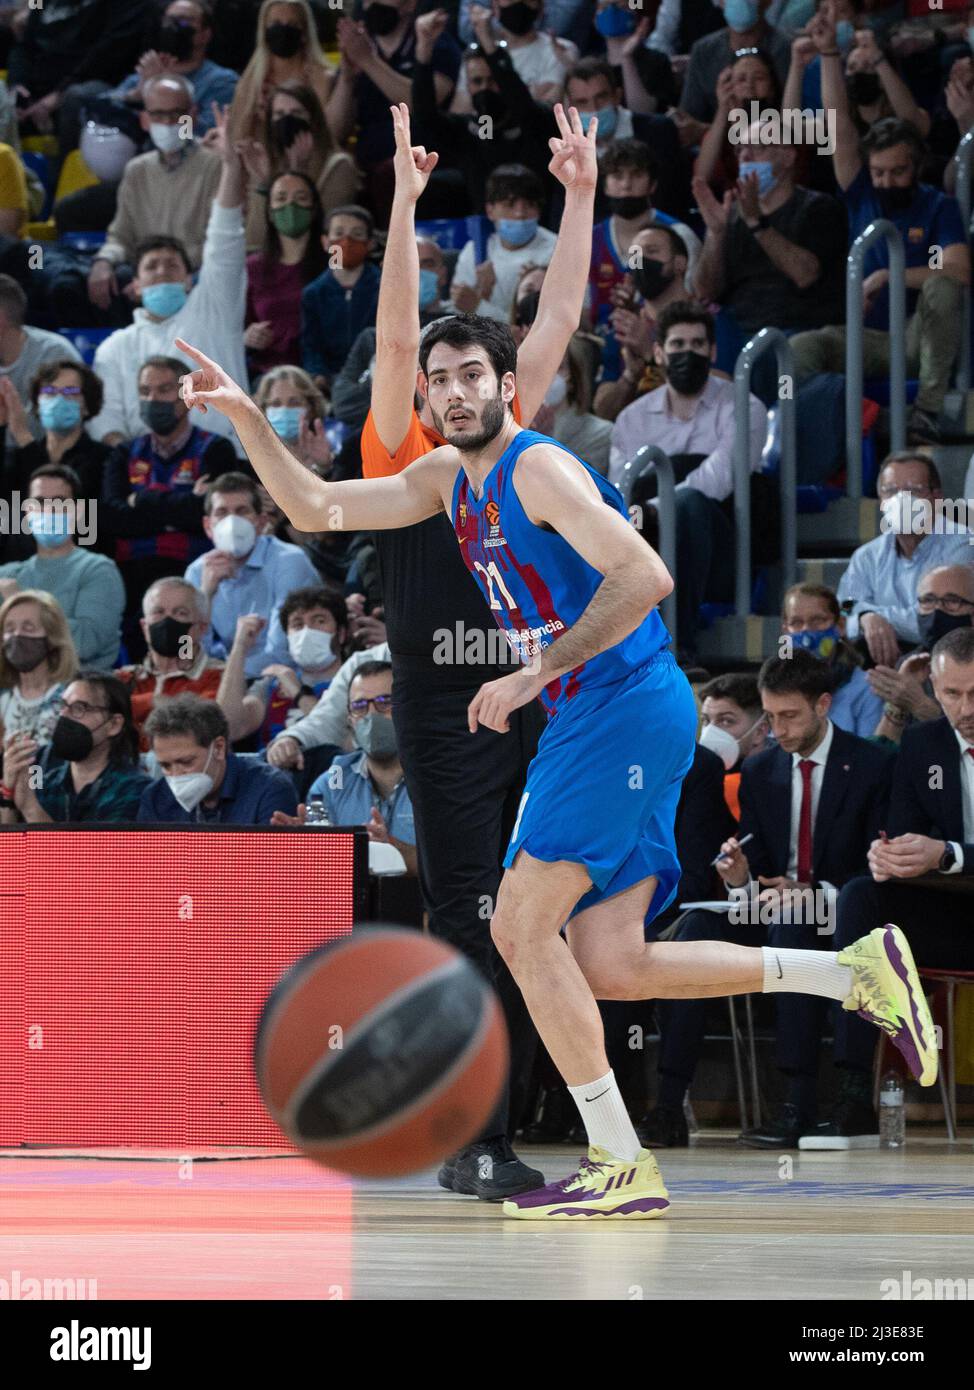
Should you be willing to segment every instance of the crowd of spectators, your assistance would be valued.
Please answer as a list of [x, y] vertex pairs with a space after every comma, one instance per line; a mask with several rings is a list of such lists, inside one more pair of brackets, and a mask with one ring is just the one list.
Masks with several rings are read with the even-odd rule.
[[[376, 355], [376, 312], [395, 183], [392, 103], [409, 106], [413, 141], [439, 156], [418, 206], [419, 324], [467, 311], [508, 323], [520, 348], [531, 331], [565, 211], [565, 188], [548, 170], [555, 102], [577, 107], [584, 131], [596, 120], [599, 179], [591, 244], [573, 248], [589, 267], [584, 312], [533, 422], [618, 485], [642, 444], [662, 446], [676, 472], [676, 650], [693, 667], [703, 605], [734, 598], [734, 363], [748, 337], [770, 325], [792, 339], [801, 482], [835, 482], [844, 456], [845, 251], [871, 221], [887, 217], [902, 234], [906, 265], [908, 375], [917, 381], [905, 451], [881, 450], [879, 534], [856, 549], [836, 586], [802, 581], [783, 594], [779, 656], [699, 679], [701, 745], [680, 816], [685, 875], [699, 893], [755, 883], [779, 910], [796, 888], [826, 885], [843, 931], [865, 931], [901, 910], [919, 961], [974, 968], [974, 953], [936, 879], [974, 877], [974, 558], [968, 525], [915, 527], [917, 508], [936, 518], [947, 500], [933, 456], [959, 350], [971, 264], [951, 156], [974, 122], [974, 8], [951, 2], [914, 20], [883, 0], [669, 0], [637, 7], [618, 0], [464, 0], [431, 9], [411, 0], [366, 0], [339, 10], [321, 0], [13, 0], [0, 17], [0, 489], [10, 522], [0, 540], [1, 822], [303, 824], [309, 800], [401, 851], [408, 875], [423, 876], [392, 714], [392, 675], [383, 608], [383, 566], [371, 533], [298, 532], [259, 483], [224, 415], [186, 408], [178, 390], [189, 341], [245, 384], [281, 439], [316, 477], [359, 478]], [[814, 1125], [820, 1014], [779, 995], [777, 1030], [786, 1104], [753, 1143], [789, 1143]], [[662, 1010], [661, 1084], [646, 1132], [658, 1143], [685, 1143], [681, 1103], [695, 1065], [707, 1009], [681, 1001]], [[781, 523], [764, 458], [780, 386], [764, 359], [749, 400], [755, 564], [775, 563]], [[865, 378], [890, 371], [890, 265], [884, 243], [865, 260]], [[852, 1027], [835, 1040], [843, 1076], [832, 1126], [871, 1125], [864, 1045]], [[91, 176], [53, 202], [54, 241], [37, 231], [42, 203], [82, 158]], [[817, 141], [768, 137], [800, 109], [823, 117]], [[726, 933], [726, 916], [698, 910], [676, 929], [688, 940]], [[652, 484], [638, 497], [643, 534], [658, 536]], [[828, 945], [779, 924], [759, 939]], [[920, 775], [927, 762], [946, 767], [939, 789]]]

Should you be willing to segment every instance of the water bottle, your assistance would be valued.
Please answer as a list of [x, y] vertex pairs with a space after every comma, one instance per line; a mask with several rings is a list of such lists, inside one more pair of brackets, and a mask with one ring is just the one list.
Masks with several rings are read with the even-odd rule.
[[306, 810], [305, 825], [319, 827], [332, 825], [322, 796], [318, 795], [310, 798]]
[[695, 1134], [698, 1128], [694, 1113], [689, 1098], [689, 1090], [684, 1094], [683, 1105], [683, 1112], [689, 1134]]
[[902, 1148], [905, 1142], [905, 1115], [904, 1088], [899, 1074], [893, 1070], [889, 1070], [883, 1075], [880, 1092], [880, 1145], [884, 1148]]

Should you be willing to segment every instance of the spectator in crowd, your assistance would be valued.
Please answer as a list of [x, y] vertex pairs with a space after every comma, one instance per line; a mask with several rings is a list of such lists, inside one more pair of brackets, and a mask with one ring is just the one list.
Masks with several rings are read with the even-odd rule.
[[84, 823], [130, 823], [136, 820], [142, 795], [150, 781], [138, 761], [138, 735], [133, 723], [128, 688], [111, 672], [84, 669], [72, 680], [55, 706], [57, 717], [49, 743], [42, 749], [30, 734], [14, 735], [4, 745], [3, 786], [0, 790], [0, 815], [4, 824]]
[[[640, 17], [622, 0], [598, 0], [594, 27], [604, 40], [606, 56], [610, 64], [621, 71], [627, 107], [635, 113], [651, 114], [670, 110], [676, 124], [686, 119], [676, 110], [680, 84], [669, 56], [659, 48], [645, 46], [653, 23], [647, 15]], [[675, 57], [675, 64], [682, 74], [688, 60], [688, 54]], [[719, 27], [721, 20], [720, 13], [707, 4]], [[680, 128], [680, 144], [687, 144]]]
[[262, 505], [255, 481], [241, 473], [227, 473], [208, 486], [204, 504], [204, 531], [214, 547], [188, 565], [184, 578], [202, 592], [211, 605], [210, 627], [204, 640], [208, 653], [225, 659], [233, 643], [239, 616], [255, 613], [269, 620], [261, 642], [255, 643], [246, 661], [246, 676], [255, 679], [270, 662], [289, 662], [289, 654], [278, 612], [291, 590], [319, 584], [319, 576], [302, 550], [266, 534], [258, 534]]
[[185, 366], [179, 359], [164, 356], [148, 358], [137, 373], [140, 411], [144, 432], [130, 443], [117, 444], [105, 466], [101, 505], [105, 532], [114, 539], [114, 555], [126, 585], [128, 625], [125, 636], [132, 658], [141, 655], [142, 644], [135, 621], [147, 585], [164, 576], [182, 575], [188, 563], [210, 548], [203, 529], [203, 497], [208, 483], [237, 468], [236, 454], [228, 439], [195, 426], [179, 393], [179, 381]]
[[[655, 444], [672, 457], [676, 476], [677, 584], [677, 618], [680, 648], [689, 655], [694, 650], [700, 604], [705, 601], [728, 601], [733, 595], [735, 560], [733, 518], [735, 411], [734, 384], [710, 373], [716, 350], [715, 320], [706, 310], [685, 301], [671, 304], [660, 316], [654, 353], [656, 362], [665, 369], [666, 384], [623, 409], [613, 426], [608, 479], [617, 484], [622, 480], [624, 466], [644, 443]], [[752, 473], [759, 473], [768, 413], [755, 395], [750, 396], [750, 465]]]
[[[79, 498], [91, 505], [100, 497], [105, 463], [111, 450], [88, 434], [85, 424], [101, 409], [102, 385], [95, 373], [81, 362], [67, 358], [42, 365], [30, 385], [29, 414], [11, 380], [0, 378], [0, 426], [14, 442], [14, 451], [7, 455], [0, 442], [0, 457], [7, 457], [3, 488], [5, 496], [14, 491], [26, 496], [33, 472], [47, 464], [66, 464], [77, 473], [80, 484]], [[28, 534], [9, 534], [5, 539], [3, 553], [5, 562], [27, 558], [34, 552]], [[30, 421], [31, 416], [38, 417], [44, 436], [36, 440]]]
[[332, 415], [352, 432], [360, 431], [368, 414], [376, 353], [376, 328], [369, 327], [362, 330], [355, 340], [340, 371], [332, 380], [330, 407]]
[[847, 614], [847, 634], [852, 639], [863, 638], [874, 664], [895, 667], [902, 645], [910, 647], [922, 640], [916, 613], [917, 581], [934, 566], [972, 563], [971, 534], [965, 527], [945, 526], [937, 519], [945, 514], [937, 504], [944, 502], [941, 481], [935, 462], [925, 454], [909, 450], [888, 455], [876, 480], [881, 509], [880, 535], [855, 550], [837, 588], [838, 598]]
[[[417, 855], [413, 813], [397, 746], [396, 731], [392, 719], [392, 667], [390, 662], [368, 661], [359, 666], [350, 685], [348, 701], [348, 721], [358, 751], [337, 755], [331, 766], [309, 786], [308, 801], [320, 797], [332, 825], [367, 825], [370, 840], [394, 845], [405, 861], [408, 875], [417, 876]], [[304, 823], [300, 807], [298, 816], [292, 819], [277, 815], [275, 824]]]
[[651, 149], [640, 140], [627, 139], [613, 142], [600, 161], [600, 180], [609, 214], [606, 219], [596, 224], [593, 232], [588, 307], [590, 319], [597, 332], [604, 333], [614, 305], [613, 293], [640, 258], [633, 255], [632, 248], [640, 232], [651, 227], [671, 227], [684, 244], [690, 270], [696, 264], [701, 242], [694, 232], [671, 215], [656, 208], [653, 201], [658, 182], [658, 167]]
[[646, 42], [649, 48], [672, 57], [680, 56], [686, 61], [696, 40], [723, 27], [724, 19], [720, 6], [711, 4], [686, 4], [681, 0], [662, 0], [654, 20], [644, 20], [647, 33]]
[[771, 28], [763, 16], [771, 0], [721, 0], [727, 27], [707, 34], [696, 41], [690, 51], [690, 61], [685, 75], [680, 107], [683, 116], [689, 119], [685, 124], [688, 143], [697, 143], [717, 114], [717, 87], [721, 72], [733, 63], [736, 54], [745, 49], [758, 49], [769, 54], [774, 64], [779, 81], [782, 85], [787, 77], [791, 48], [786, 37]]
[[[124, 583], [115, 563], [105, 555], [96, 553], [89, 547], [96, 524], [81, 497], [81, 482], [74, 470], [63, 464], [48, 464], [35, 471], [30, 480], [29, 497], [33, 503], [27, 523], [36, 544], [36, 553], [30, 558], [0, 565], [0, 597], [6, 598], [22, 589], [45, 590], [57, 600], [66, 616], [80, 663], [110, 670], [119, 655], [121, 621], [125, 603]], [[77, 545], [75, 535], [83, 537], [85, 544]]]
[[[475, 4], [471, 5], [468, 12], [470, 26], [479, 44], [485, 28], [492, 22], [494, 37], [505, 44], [517, 73], [536, 101], [550, 105], [562, 100], [567, 69], [578, 59], [578, 50], [575, 44], [567, 40], [556, 40], [542, 28], [542, 5], [539, 0], [493, 0], [490, 8]], [[469, 94], [462, 81], [458, 87], [456, 109], [469, 108]]]
[[512, 334], [518, 346], [522, 344], [536, 319], [540, 300], [540, 295], [547, 268], [529, 263], [521, 270], [516, 283], [510, 315], [510, 325]]
[[109, 84], [120, 82], [133, 67], [142, 49], [142, 38], [154, 14], [153, 0], [128, 0], [121, 6], [114, 0], [75, 0], [74, 4], [31, 6], [18, 41], [12, 47], [8, 61], [8, 81], [12, 89], [23, 88], [26, 94], [18, 115], [25, 132], [49, 133], [55, 128], [56, 114], [66, 105], [67, 125], [62, 146], [64, 152], [73, 147], [77, 124], [76, 105], [66, 100], [69, 89], [94, 78]]
[[344, 598], [319, 587], [296, 590], [286, 598], [279, 615], [293, 665], [273, 663], [264, 668], [261, 678], [247, 686], [244, 674], [245, 658], [266, 620], [252, 613], [238, 619], [236, 633], [217, 698], [229, 721], [233, 742], [259, 731], [261, 747], [273, 741], [286, 727], [310, 714], [343, 665], [350, 626]]
[[[415, 138], [438, 152], [440, 159], [438, 179], [450, 170], [455, 181], [447, 191], [456, 195], [458, 182], [466, 187], [466, 212], [479, 213], [485, 203], [487, 180], [496, 167], [518, 161], [543, 180], [550, 155], [546, 138], [552, 124], [550, 109], [536, 101], [518, 72], [508, 48], [497, 43], [487, 8], [478, 6], [477, 43], [462, 55], [463, 82], [468, 93], [470, 110], [452, 115], [441, 109], [431, 62], [437, 36], [447, 21], [443, 10], [420, 16], [416, 22], [417, 48], [411, 95], [411, 109], [415, 126]], [[489, 129], [491, 138], [482, 138]]]
[[542, 405], [531, 424], [532, 428], [549, 435], [581, 457], [605, 477], [608, 472], [612, 425], [592, 413], [592, 377], [591, 340], [588, 335], [576, 334], [570, 342], [559, 370], [548, 389]]
[[[849, 214], [849, 237], [854, 238], [878, 218], [889, 218], [901, 233], [905, 250], [908, 324], [906, 343], [907, 371], [919, 376], [920, 387], [908, 420], [908, 443], [938, 443], [941, 437], [938, 419], [960, 342], [963, 296], [970, 283], [970, 259], [965, 230], [956, 201], [941, 190], [918, 181], [924, 146], [914, 126], [895, 117], [876, 123], [860, 142], [849, 108], [833, 23], [827, 13], [818, 15], [809, 30], [822, 58], [823, 100], [835, 111], [836, 145], [832, 165]], [[890, 363], [888, 249], [885, 242], [870, 249], [864, 264], [863, 294], [866, 326], [863, 344], [863, 370], [867, 376], [888, 375]], [[844, 369], [846, 332], [839, 307], [828, 328], [793, 343], [797, 380], [822, 372], [840, 372]]]
[[302, 291], [301, 316], [302, 365], [319, 386], [326, 385], [340, 369], [356, 337], [362, 329], [375, 323], [380, 275], [379, 267], [367, 259], [375, 245], [373, 217], [366, 209], [355, 204], [333, 210], [328, 219], [324, 241], [328, 255], [328, 267]]
[[248, 256], [246, 326], [244, 337], [253, 380], [281, 365], [297, 363], [301, 356], [301, 300], [304, 289], [326, 270], [327, 260], [323, 244], [323, 212], [315, 184], [304, 174], [284, 173], [274, 180], [264, 206], [266, 222], [263, 249]]
[[18, 149], [6, 143], [0, 143], [0, 235], [19, 238], [31, 211], [30, 191], [27, 180], [27, 173]]
[[[69, 360], [81, 362], [80, 355], [69, 341], [59, 334], [27, 325], [25, 319], [28, 303], [27, 295], [18, 282], [8, 275], [0, 274], [0, 377], [11, 381], [23, 403], [29, 402], [31, 384], [41, 367], [48, 363]], [[34, 438], [39, 438], [44, 433], [36, 416], [32, 415], [28, 417]], [[8, 457], [17, 446], [12, 433], [8, 431], [6, 450]]]
[[154, 147], [151, 152], [136, 156], [127, 163], [118, 191], [116, 212], [104, 242], [95, 255], [88, 277], [88, 297], [97, 309], [108, 312], [131, 280], [139, 249], [152, 238], [163, 236], [174, 238], [184, 250], [190, 270], [195, 272], [201, 264], [207, 227], [221, 178], [222, 164], [218, 152], [200, 146], [193, 89], [186, 78], [166, 73], [144, 82], [145, 107], [139, 118]]
[[[829, 720], [831, 673], [810, 653], [797, 649], [787, 657], [772, 657], [761, 668], [758, 680], [763, 706], [777, 745], [747, 760], [741, 778], [741, 813], [739, 833], [724, 843], [717, 870], [728, 889], [744, 889], [748, 900], [730, 915], [696, 910], [682, 920], [677, 940], [728, 940], [747, 945], [767, 944], [784, 948], [834, 949], [828, 927], [838, 889], [861, 872], [871, 843], [885, 823], [893, 761], [887, 751], [838, 728]], [[777, 1061], [785, 1080], [785, 1098], [769, 1120], [740, 1137], [749, 1148], [796, 1148], [799, 1137], [815, 1128], [819, 1044], [829, 1001], [807, 996], [781, 994], [775, 996]], [[646, 1128], [645, 1141], [657, 1146], [687, 1144], [681, 1101], [694, 1072], [704, 1034], [707, 1004], [699, 1001], [665, 1001], [659, 1005], [662, 1039], [657, 1107]], [[740, 843], [747, 834], [753, 836], [745, 851]]]
[[275, 180], [285, 173], [301, 175], [313, 183], [325, 213], [356, 200], [363, 179], [350, 154], [338, 147], [332, 136], [320, 101], [314, 90], [298, 82], [284, 82], [272, 91], [268, 104], [263, 140], [241, 141], [240, 150], [250, 181], [246, 227], [248, 248], [259, 249], [263, 244], [268, 195]]
[[67, 684], [75, 675], [78, 665], [75, 649], [63, 610], [50, 595], [41, 591], [24, 590], [6, 599], [0, 607], [0, 740], [4, 743], [15, 735], [26, 735], [40, 748], [49, 743], [58, 717], [55, 707]]
[[719, 198], [727, 190], [736, 188], [739, 177], [740, 147], [736, 140], [737, 122], [743, 109], [750, 118], [754, 102], [762, 109], [780, 110], [783, 104], [780, 84], [771, 58], [759, 50], [744, 50], [736, 54], [733, 62], [720, 73], [717, 85], [717, 108], [714, 118], [701, 142], [693, 170], [695, 177], [702, 179]]
[[145, 788], [138, 811], [139, 823], [186, 825], [196, 824], [269, 825], [275, 812], [295, 813], [296, 799], [291, 779], [255, 755], [231, 752], [227, 719], [216, 701], [188, 693], [160, 701], [146, 720], [145, 735], [163, 775]]
[[[587, 25], [584, 5], [577, 0], [546, 0], [542, 12], [541, 27], [543, 32], [563, 38], [572, 38], [573, 31], [577, 31], [580, 20]], [[477, 0], [460, 0], [457, 29], [461, 43], [472, 44], [478, 36], [473, 24], [473, 10], [485, 8], [488, 18], [492, 15], [489, 7], [480, 6]], [[478, 15], [478, 23], [482, 24], [484, 20]]]
[[[117, 673], [130, 691], [133, 721], [140, 734], [157, 701], [185, 693], [212, 700], [216, 698], [223, 671], [223, 663], [210, 657], [205, 650], [204, 638], [208, 625], [208, 605], [202, 592], [181, 578], [171, 575], [157, 580], [148, 587], [142, 600], [141, 629], [147, 652], [140, 662], [122, 667]], [[149, 747], [143, 738], [143, 750]]]
[[416, 236], [420, 270], [420, 289], [419, 306], [421, 327], [453, 311], [453, 305], [449, 298], [450, 270], [442, 248], [431, 236]]
[[[845, 884], [838, 900], [834, 949], [841, 951], [861, 934], [894, 921], [906, 935], [918, 967], [974, 971], [974, 941], [970, 929], [970, 883], [974, 868], [974, 649], [974, 633], [968, 627], [949, 632], [936, 643], [931, 654], [931, 680], [944, 717], [905, 730], [897, 759], [886, 827], [888, 839], [874, 836], [868, 850], [868, 873]], [[864, 1036], [869, 1026], [845, 1010], [837, 1013], [834, 1058], [844, 1073], [844, 1091], [859, 1099], [860, 1112], [870, 1101], [875, 1036]], [[948, 876], [962, 891], [943, 891], [940, 884]]]
[[[370, 202], [380, 225], [386, 226], [392, 197], [394, 141], [388, 117], [390, 103], [409, 102], [419, 40], [415, 19], [417, 0], [365, 0], [361, 21], [339, 19], [336, 36], [341, 55], [339, 73], [326, 113], [335, 138], [343, 144], [356, 133], [355, 160], [367, 176]], [[439, 25], [431, 50], [425, 41], [423, 53], [432, 69], [437, 103], [445, 107], [453, 92], [460, 64], [460, 50], [454, 38]], [[428, 40], [431, 30], [427, 22], [424, 38]]]
[[[264, 0], [259, 12], [256, 47], [238, 83], [231, 114], [231, 137], [233, 141], [260, 139], [272, 92], [286, 82], [296, 82], [313, 90], [322, 108], [326, 109], [335, 79], [334, 67], [325, 57], [318, 39], [312, 11], [306, 0]], [[334, 134], [336, 128], [328, 117]]]
[[764, 750], [767, 745], [768, 723], [762, 704], [756, 676], [748, 673], [729, 673], [714, 678], [702, 685], [697, 695], [701, 704], [701, 726], [700, 743], [721, 758], [725, 767], [724, 794], [728, 808], [736, 822], [740, 819], [740, 783], [742, 767], [746, 759]]
[[[256, 403], [267, 416], [276, 433], [309, 469], [327, 473], [332, 462], [332, 451], [324, 431], [324, 418], [327, 410], [324, 396], [307, 374], [300, 367], [280, 366], [263, 376], [254, 398]], [[262, 515], [272, 516], [278, 509], [262, 484], [258, 483], [263, 505]]]
[[487, 239], [485, 259], [477, 265], [475, 244], [472, 239], [464, 245], [457, 261], [451, 289], [451, 297], [456, 310], [504, 320], [509, 318], [519, 275], [526, 266], [543, 267], [551, 260], [557, 236], [539, 224], [544, 200], [541, 183], [533, 172], [522, 164], [498, 165], [487, 179], [485, 213], [495, 229]]
[[[883, 714], [883, 701], [876, 692], [870, 671], [868, 678], [860, 655], [845, 638], [846, 623], [834, 591], [826, 586], [809, 582], [792, 585], [783, 596], [782, 631], [789, 636], [791, 649], [809, 651], [826, 663], [833, 679], [832, 700], [828, 716], [836, 727], [864, 738], [874, 736]], [[974, 584], [974, 570], [970, 576]]]
[[[222, 169], [218, 193], [211, 210], [199, 279], [193, 287], [192, 268], [185, 246], [172, 236], [151, 237], [136, 250], [136, 288], [143, 303], [130, 327], [116, 331], [99, 345], [93, 365], [105, 384], [105, 401], [101, 412], [92, 425], [92, 434], [112, 445], [133, 439], [142, 434], [141, 398], [138, 389], [140, 365], [150, 357], [175, 355], [174, 341], [181, 336], [230, 366], [237, 380], [246, 379], [242, 328], [246, 301], [245, 243], [242, 212], [243, 192], [241, 164], [227, 136], [226, 113], [220, 113], [215, 132]], [[205, 416], [205, 429], [228, 437], [233, 433], [226, 419], [214, 411]], [[193, 414], [193, 424], [203, 424], [203, 416]]]
[[631, 269], [610, 291], [608, 316], [605, 322], [605, 351], [602, 374], [595, 396], [594, 411], [604, 419], [614, 421], [625, 406], [663, 384], [666, 377], [654, 357], [659, 317], [669, 305], [686, 299], [685, 279], [688, 263], [687, 246], [672, 225], [651, 225], [636, 233], [630, 243], [627, 262], [633, 261]]
[[[788, 334], [817, 327], [841, 316], [844, 308], [846, 227], [842, 206], [830, 196], [797, 186], [795, 179], [797, 148], [791, 144], [765, 144], [759, 122], [749, 127], [747, 140], [740, 144], [736, 205], [729, 191], [720, 202], [703, 180], [694, 178], [693, 189], [707, 229], [703, 250], [692, 278], [697, 298], [717, 301], [721, 304], [722, 349], [717, 362], [722, 369], [732, 371], [743, 342], [764, 326], [778, 327]], [[770, 372], [771, 381], [758, 391], [768, 405], [777, 398], [777, 374]]]
[[348, 705], [350, 685], [358, 668], [365, 662], [376, 661], [386, 663], [391, 659], [389, 645], [385, 640], [363, 650], [352, 652], [342, 664], [326, 690], [312, 710], [276, 737], [267, 749], [267, 759], [272, 765], [304, 772], [310, 754], [321, 748], [350, 750], [352, 746], [348, 721]]
[[868, 684], [883, 704], [883, 717], [875, 732], [895, 745], [900, 743], [905, 728], [911, 723], [940, 719], [943, 712], [932, 692], [930, 651], [939, 639], [957, 628], [970, 628], [974, 611], [974, 566], [967, 563], [935, 567], [920, 577], [917, 589], [917, 622], [921, 641], [918, 650], [903, 658], [895, 668], [883, 665], [874, 666], [867, 674]]
[[212, 128], [212, 110], [214, 102], [221, 107], [232, 103], [240, 75], [230, 68], [218, 65], [206, 56], [214, 38], [213, 7], [210, 0], [173, 0], [164, 8], [154, 47], [142, 54], [133, 73], [108, 94], [110, 98], [136, 106], [148, 106], [146, 87], [151, 78], [165, 74], [180, 75], [191, 83], [197, 108], [193, 123], [197, 136], [202, 137]]

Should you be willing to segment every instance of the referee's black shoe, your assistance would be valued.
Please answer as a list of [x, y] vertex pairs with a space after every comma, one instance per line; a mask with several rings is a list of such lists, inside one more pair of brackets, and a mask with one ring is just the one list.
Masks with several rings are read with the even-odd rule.
[[541, 1172], [529, 1168], [518, 1158], [506, 1136], [501, 1135], [475, 1142], [446, 1159], [438, 1174], [439, 1186], [460, 1194], [474, 1196], [486, 1201], [501, 1201], [511, 1196], [543, 1187], [546, 1180]]

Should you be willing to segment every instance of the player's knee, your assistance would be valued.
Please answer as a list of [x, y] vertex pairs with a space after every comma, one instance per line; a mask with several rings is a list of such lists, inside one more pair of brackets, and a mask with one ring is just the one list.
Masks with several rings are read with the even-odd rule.
[[518, 941], [518, 935], [516, 929], [516, 915], [509, 912], [503, 912], [498, 908], [492, 917], [490, 930], [492, 939], [495, 947], [509, 968], [513, 967]]
[[598, 956], [580, 962], [582, 972], [596, 999], [607, 1001], [621, 1001], [633, 998], [633, 991], [636, 978], [636, 964], [625, 957], [615, 954], [611, 956]]

